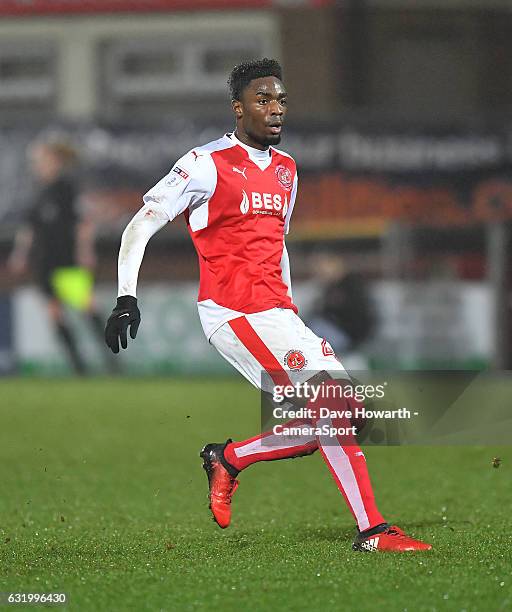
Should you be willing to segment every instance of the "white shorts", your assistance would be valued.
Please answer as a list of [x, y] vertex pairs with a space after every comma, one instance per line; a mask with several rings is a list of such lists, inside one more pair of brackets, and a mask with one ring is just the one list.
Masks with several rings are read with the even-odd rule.
[[327, 371], [334, 379], [348, 378], [348, 374], [341, 363], [336, 357], [328, 341], [315, 335], [291, 309], [274, 308], [266, 311], [246, 315], [233, 319], [224, 324], [211, 336], [210, 341], [224, 358], [255, 386], [266, 391], [272, 391], [272, 384], [292, 384], [304, 382], [320, 371]]

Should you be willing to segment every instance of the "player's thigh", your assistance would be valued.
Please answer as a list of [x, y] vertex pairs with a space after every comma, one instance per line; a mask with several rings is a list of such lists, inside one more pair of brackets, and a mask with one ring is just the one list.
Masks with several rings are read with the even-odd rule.
[[275, 308], [263, 312], [246, 315], [228, 322], [213, 334], [210, 341], [224, 358], [240, 372], [254, 385], [270, 392], [275, 384], [286, 384], [306, 381], [319, 371], [326, 371], [335, 378], [346, 378], [347, 374], [341, 363], [337, 360], [328, 342], [314, 334], [292, 310]]
[[210, 342], [224, 358], [248, 380], [256, 387], [261, 388], [261, 365], [248, 349], [237, 336], [228, 322], [221, 326], [210, 338]]
[[289, 309], [277, 309], [246, 315], [248, 321], [260, 339], [271, 351], [280, 367], [284, 368], [293, 382], [303, 382], [319, 371], [327, 371], [333, 378], [346, 378], [347, 374], [342, 364], [336, 356], [327, 339], [321, 338], [308, 328], [299, 316]]

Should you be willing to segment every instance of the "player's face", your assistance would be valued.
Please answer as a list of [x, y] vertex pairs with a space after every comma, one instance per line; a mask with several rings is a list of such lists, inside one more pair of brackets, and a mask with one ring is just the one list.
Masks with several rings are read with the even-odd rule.
[[282, 82], [275, 77], [264, 77], [252, 80], [242, 93], [241, 100], [233, 101], [233, 107], [237, 120], [237, 136], [245, 143], [260, 149], [264, 149], [271, 145], [277, 145], [281, 139], [281, 132], [287, 109], [287, 92]]

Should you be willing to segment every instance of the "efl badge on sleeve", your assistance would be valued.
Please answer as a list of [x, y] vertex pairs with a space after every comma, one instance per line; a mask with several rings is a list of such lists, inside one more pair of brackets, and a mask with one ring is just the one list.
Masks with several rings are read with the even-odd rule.
[[177, 165], [173, 167], [166, 180], [166, 185], [170, 187], [174, 187], [181, 183], [181, 182], [190, 178], [189, 174], [183, 169]]

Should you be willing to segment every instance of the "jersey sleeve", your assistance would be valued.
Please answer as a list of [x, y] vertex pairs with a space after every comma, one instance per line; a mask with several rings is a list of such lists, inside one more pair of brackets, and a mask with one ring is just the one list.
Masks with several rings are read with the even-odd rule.
[[144, 204], [158, 205], [166, 214], [170, 222], [187, 209], [191, 207], [195, 208], [207, 202], [213, 194], [216, 186], [217, 174], [214, 162], [209, 154], [196, 155], [195, 151], [190, 151], [176, 162], [168, 174], [161, 179], [158, 183], [143, 196]]
[[284, 229], [284, 233], [288, 235], [289, 231], [290, 221], [293, 210], [295, 203], [297, 191], [298, 183], [298, 177], [297, 172], [295, 172], [292, 189], [290, 195], [290, 200], [287, 213], [285, 218]]

